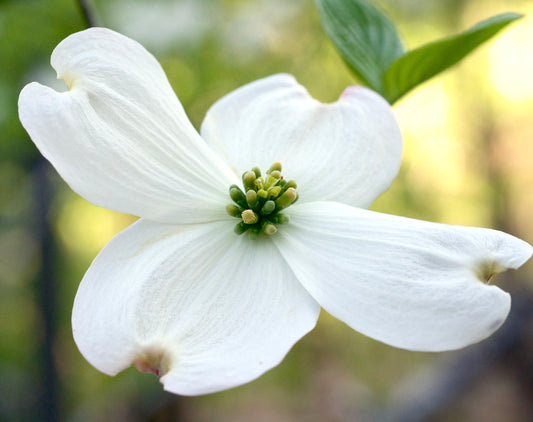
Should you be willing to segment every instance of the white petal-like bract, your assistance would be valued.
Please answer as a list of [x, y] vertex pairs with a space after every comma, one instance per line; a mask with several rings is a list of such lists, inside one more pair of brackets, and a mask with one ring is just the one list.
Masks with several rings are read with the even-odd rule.
[[73, 190], [97, 205], [163, 222], [182, 223], [209, 221], [225, 215], [219, 211], [226, 205], [228, 186], [238, 180], [228, 167], [206, 144], [192, 126], [158, 62], [138, 43], [115, 32], [102, 28], [93, 28], [69, 36], [58, 45], [52, 55], [52, 65], [68, 87], [68, 92], [59, 92], [37, 83], [31, 83], [24, 88], [19, 99], [19, 115], [22, 123], [41, 152], [53, 165]]
[[368, 207], [379, 195], [385, 191], [396, 176], [400, 164], [402, 149], [401, 135], [390, 105], [377, 94], [363, 87], [348, 87], [336, 102], [329, 104], [320, 103], [311, 97], [307, 92], [291, 75], [279, 74], [250, 83], [223, 97], [210, 108], [202, 125], [201, 136], [230, 163], [239, 174], [256, 165], [267, 170], [272, 163], [278, 161], [283, 164], [285, 177], [297, 181], [299, 189], [300, 201], [331, 200], [359, 207]]
[[330, 202], [295, 205], [290, 209], [291, 223], [278, 232], [275, 242], [300, 281], [323, 308], [355, 329], [371, 337], [394, 346], [412, 350], [439, 351], [460, 348], [479, 341], [493, 333], [505, 320], [510, 308], [510, 296], [496, 286], [486, 284], [491, 276], [508, 268], [518, 268], [532, 255], [531, 245], [510, 235], [495, 230], [446, 225], [381, 214]]
[[321, 308], [301, 285], [270, 240], [254, 241], [245, 236], [236, 237], [227, 221], [198, 225], [178, 226], [161, 224], [140, 220], [114, 238], [97, 257], [83, 279], [76, 296], [72, 319], [74, 337], [80, 350], [90, 363], [105, 373], [114, 374], [133, 364], [143, 371], [158, 373], [166, 390], [183, 395], [203, 394], [229, 388], [252, 380], [279, 363], [295, 342], [314, 327]]

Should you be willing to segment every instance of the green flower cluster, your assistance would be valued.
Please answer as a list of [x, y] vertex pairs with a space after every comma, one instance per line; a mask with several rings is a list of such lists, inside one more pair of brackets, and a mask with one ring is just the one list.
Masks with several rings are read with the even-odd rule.
[[292, 180], [286, 181], [281, 174], [282, 164], [276, 161], [268, 170], [263, 178], [260, 170], [257, 166], [244, 173], [242, 177], [244, 192], [236, 185], [230, 185], [229, 193], [233, 203], [226, 206], [226, 210], [229, 215], [240, 219], [234, 230], [239, 235], [248, 232], [251, 239], [257, 239], [261, 232], [271, 236], [277, 232], [277, 225], [289, 222], [289, 217], [279, 212], [288, 207], [298, 199], [297, 187], [296, 182]]

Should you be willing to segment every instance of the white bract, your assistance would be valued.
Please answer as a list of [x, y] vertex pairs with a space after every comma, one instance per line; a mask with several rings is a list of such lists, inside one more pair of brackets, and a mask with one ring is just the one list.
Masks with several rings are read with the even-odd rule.
[[[43, 155], [50, 161], [72, 189], [96, 205], [142, 217], [110, 241], [93, 262], [82, 281], [74, 302], [72, 321], [75, 341], [84, 357], [99, 370], [111, 376], [132, 365], [158, 375], [166, 390], [183, 395], [203, 394], [228, 388], [250, 381], [279, 363], [296, 341], [314, 327], [321, 307], [356, 330], [389, 345], [412, 350], [439, 351], [459, 348], [486, 338], [503, 323], [510, 309], [510, 295], [485, 282], [496, 272], [520, 266], [532, 255], [529, 244], [499, 231], [429, 223], [364, 210], [390, 185], [399, 168], [402, 146], [401, 136], [390, 106], [378, 95], [362, 87], [348, 87], [334, 104], [316, 102], [290, 75], [275, 75], [246, 85], [216, 102], [207, 113], [199, 135], [191, 125], [157, 61], [140, 44], [110, 30], [99, 28], [76, 33], [62, 41], [53, 52], [51, 63], [69, 90], [61, 93], [34, 82], [24, 87], [19, 100], [20, 120]], [[283, 212], [291, 221], [278, 225], [276, 234], [260, 233], [257, 239], [233, 233], [236, 219], [226, 214], [231, 184], [242, 186], [240, 175], [256, 166], [265, 171], [273, 163], [282, 162], [284, 174], [297, 182], [298, 201]]]

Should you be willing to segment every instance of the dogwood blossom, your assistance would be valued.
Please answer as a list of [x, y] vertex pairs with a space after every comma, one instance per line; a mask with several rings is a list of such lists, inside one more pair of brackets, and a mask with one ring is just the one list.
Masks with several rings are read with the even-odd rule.
[[436, 224], [365, 210], [391, 184], [399, 169], [402, 146], [401, 136], [391, 108], [380, 96], [363, 87], [348, 87], [334, 104], [316, 102], [290, 75], [276, 75], [250, 83], [222, 98], [210, 108], [198, 134], [190, 123], [157, 61], [140, 44], [111, 30], [96, 28], [70, 35], [55, 48], [50, 62], [69, 89], [63, 93], [33, 82], [20, 92], [19, 118], [42, 154], [49, 160], [72, 189], [96, 205], [140, 216], [138, 221], [112, 239], [96, 258], [81, 282], [75, 299], [72, 318], [74, 339], [85, 358], [100, 371], [113, 375], [134, 364], [139, 370], [156, 373], [167, 391], [187, 395], [214, 392], [248, 382], [278, 364], [297, 341], [315, 326], [321, 307], [359, 332], [390, 345], [411, 350], [439, 351], [459, 348], [486, 338], [503, 323], [510, 309], [510, 295], [485, 281], [505, 268], [517, 268], [531, 256], [531, 246], [515, 237], [493, 230]]

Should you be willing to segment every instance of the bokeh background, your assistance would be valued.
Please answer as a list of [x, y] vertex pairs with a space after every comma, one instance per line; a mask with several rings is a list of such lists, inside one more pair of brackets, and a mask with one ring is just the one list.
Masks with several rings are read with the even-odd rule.
[[[513, 294], [513, 312], [504, 326], [491, 339], [460, 351], [437, 354], [407, 352], [370, 340], [323, 312], [317, 328], [296, 345], [281, 365], [252, 383], [221, 393], [195, 398], [178, 397], [163, 392], [156, 378], [131, 369], [113, 378], [100, 374], [82, 358], [71, 337], [70, 312], [77, 286], [96, 253], [115, 234], [136, 218], [96, 207], [74, 194], [39, 155], [18, 121], [16, 103], [21, 87], [33, 80], [60, 87], [48, 62], [53, 47], [69, 34], [85, 28], [87, 24], [76, 0], [0, 0], [0, 421], [282, 421], [444, 421], [525, 422], [533, 420], [533, 264], [500, 276], [494, 281]], [[394, 107], [405, 138], [404, 161], [397, 181], [371, 208], [384, 212], [440, 222], [500, 228], [533, 243], [533, 80], [533, 0], [384, 0], [379, 2], [397, 23], [410, 48], [459, 31], [493, 14], [513, 10], [527, 15], [461, 63], [410, 94]], [[355, 82], [322, 30], [312, 0], [95, 0], [92, 4], [98, 24], [115, 29], [141, 42], [159, 59], [193, 123], [198, 128], [207, 109], [218, 98], [246, 82], [278, 72], [291, 72], [320, 101], [334, 101], [346, 86]]]

